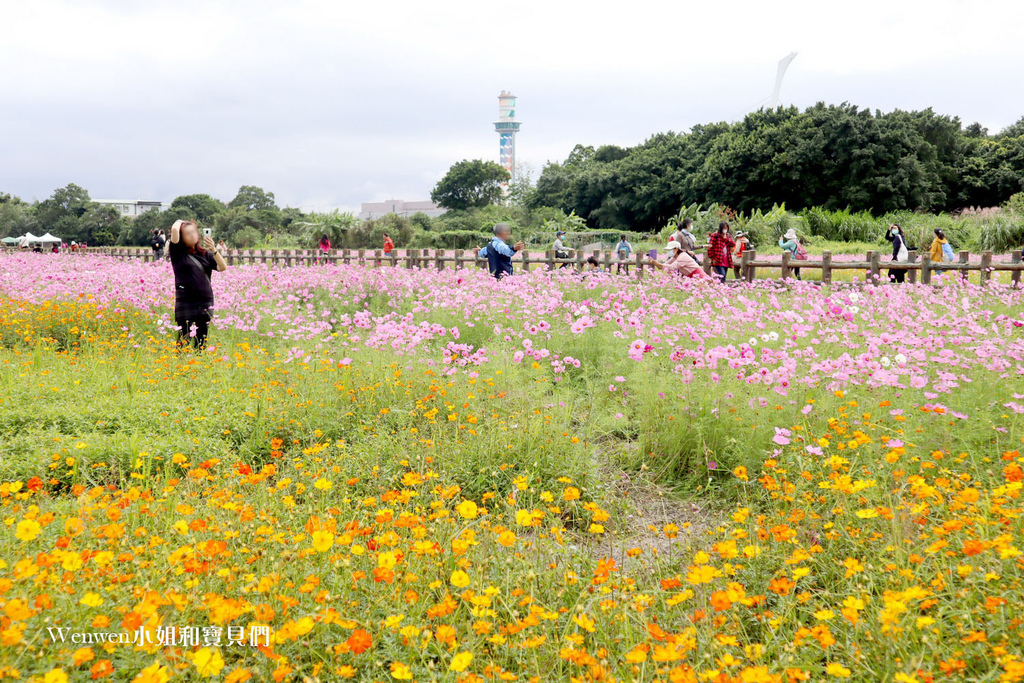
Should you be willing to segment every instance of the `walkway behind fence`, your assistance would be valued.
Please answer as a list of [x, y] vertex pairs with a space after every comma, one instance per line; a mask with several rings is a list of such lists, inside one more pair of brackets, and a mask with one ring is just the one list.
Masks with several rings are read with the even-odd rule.
[[[824, 251], [819, 260], [795, 260], [788, 251], [783, 252], [782, 260], [759, 260], [756, 250], [749, 250], [737, 261], [742, 279], [750, 283], [755, 280], [758, 269], [778, 269], [781, 279], [791, 278], [796, 267], [802, 270], [820, 270], [822, 283], [831, 283], [834, 271], [848, 270], [863, 271], [876, 285], [883, 281], [881, 270], [905, 270], [907, 281], [931, 284], [934, 273], [954, 271], [966, 278], [970, 272], [978, 272], [981, 285], [989, 282], [992, 272], [1010, 272], [1013, 286], [1019, 286], [1023, 269], [1020, 252], [1013, 252], [1010, 262], [994, 262], [990, 251], [983, 252], [979, 263], [969, 263], [969, 251], [960, 251], [957, 262], [932, 262], [929, 254], [920, 256], [912, 250], [907, 262], [881, 261], [881, 251], [866, 251], [865, 261], [833, 261], [832, 252]], [[278, 249], [265, 250], [231, 249], [223, 255], [229, 265], [257, 263], [286, 266], [332, 263], [355, 264], [372, 267], [434, 268], [441, 271], [448, 267], [487, 267], [487, 260], [479, 257], [476, 250], [427, 250], [409, 249], [387, 255], [380, 250], [332, 250], [326, 253], [316, 250]], [[572, 267], [581, 271], [592, 254], [607, 271], [620, 266], [628, 273], [631, 268], [638, 277], [651, 267], [644, 264], [645, 254], [638, 253], [627, 261], [619, 261], [613, 251], [576, 252], [573, 258], [557, 258], [551, 249], [540, 255], [524, 249], [516, 266], [526, 271], [539, 267], [549, 269]], [[153, 261], [153, 251], [146, 249], [119, 247], [101, 247], [78, 253], [102, 254], [120, 258], [139, 258], [146, 261]], [[710, 275], [711, 267], [706, 257], [702, 268]]]

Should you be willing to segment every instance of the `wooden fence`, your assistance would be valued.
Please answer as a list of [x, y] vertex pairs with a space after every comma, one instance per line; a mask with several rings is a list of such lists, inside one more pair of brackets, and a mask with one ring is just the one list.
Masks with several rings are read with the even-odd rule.
[[[988, 282], [993, 272], [1010, 272], [1013, 286], [1019, 286], [1024, 268], [1020, 252], [1013, 252], [1010, 262], [993, 262], [992, 252], [982, 252], [980, 262], [969, 263], [969, 252], [961, 251], [957, 262], [932, 262], [928, 253], [919, 257], [912, 249], [906, 262], [882, 261], [880, 251], [867, 251], [864, 261], [833, 261], [832, 252], [825, 251], [818, 260], [794, 260], [789, 251], [784, 251], [781, 260], [759, 260], [756, 250], [748, 250], [737, 262], [742, 280], [753, 282], [759, 269], [778, 269], [781, 280], [793, 277], [793, 269], [820, 270], [822, 283], [831, 283], [834, 271], [851, 270], [864, 272], [865, 279], [877, 284], [887, 281], [881, 270], [906, 270], [906, 281], [931, 284], [933, 273], [956, 271], [966, 280], [970, 272], [978, 272], [981, 285]], [[407, 249], [402, 255], [396, 252], [386, 255], [380, 250], [335, 250], [325, 253], [318, 250], [276, 249], [267, 250], [232, 249], [223, 255], [229, 265], [252, 263], [289, 266], [333, 263], [354, 264], [372, 267], [432, 268], [443, 270], [447, 267], [487, 267], [487, 260], [479, 257], [476, 250], [429, 250]], [[577, 250], [572, 258], [557, 258], [552, 250], [536, 254], [524, 249], [515, 267], [524, 270], [540, 267], [545, 269], [572, 268], [582, 270], [589, 256], [594, 256], [606, 271], [621, 266], [628, 274], [630, 267], [638, 277], [651, 267], [644, 264], [645, 254], [638, 253], [628, 260], [621, 263], [612, 250], [596, 250], [589, 254]], [[148, 249], [117, 247], [101, 247], [79, 252], [153, 261], [153, 252]], [[710, 274], [711, 268], [708, 258], [704, 258], [703, 270]]]

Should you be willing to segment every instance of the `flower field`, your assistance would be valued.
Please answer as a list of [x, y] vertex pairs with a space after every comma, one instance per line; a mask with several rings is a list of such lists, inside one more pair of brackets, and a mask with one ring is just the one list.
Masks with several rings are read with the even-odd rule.
[[205, 353], [178, 352], [174, 345], [170, 267], [93, 256], [0, 255], [0, 680], [29, 681], [541, 681], [1024, 681], [1024, 290], [947, 281], [946, 287], [795, 284], [786, 290], [764, 282], [727, 288], [652, 274], [643, 278], [532, 272], [500, 283], [478, 271], [246, 266], [213, 275], [218, 310]]

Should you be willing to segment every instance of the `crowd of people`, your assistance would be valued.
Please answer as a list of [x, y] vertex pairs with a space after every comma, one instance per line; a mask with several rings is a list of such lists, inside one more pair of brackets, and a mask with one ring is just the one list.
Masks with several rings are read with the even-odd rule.
[[[687, 217], [673, 232], [665, 249], [665, 258], [654, 258], [655, 249], [641, 261], [651, 267], [698, 279], [708, 277], [697, 254], [697, 239], [692, 231], [693, 221]], [[707, 235], [706, 259], [715, 280], [724, 283], [730, 270], [738, 281], [742, 276], [740, 263], [745, 252], [754, 248], [749, 235], [742, 232], [733, 233], [729, 223], [722, 220], [716, 231]], [[511, 229], [508, 224], [500, 223], [495, 226], [493, 241], [478, 251], [479, 257], [487, 259], [490, 272], [497, 279], [513, 273], [512, 257], [525, 246], [522, 241], [511, 245]], [[806, 241], [793, 229], [788, 229], [778, 241], [778, 247], [789, 255], [793, 278], [802, 280], [799, 262], [808, 260]], [[893, 224], [886, 230], [885, 237], [893, 246], [892, 262], [908, 262], [909, 248], [901, 226]], [[931, 262], [954, 261], [954, 252], [942, 230], [936, 228], [930, 250]], [[616, 273], [627, 272], [635, 249], [623, 234], [613, 249], [616, 255]], [[565, 246], [563, 239], [566, 233], [558, 230], [553, 245], [553, 253], [560, 263], [559, 268], [572, 267], [572, 251]], [[597, 258], [592, 256], [586, 259], [582, 275], [605, 272]], [[890, 268], [887, 278], [894, 283], [904, 283], [907, 270], [903, 268]]]

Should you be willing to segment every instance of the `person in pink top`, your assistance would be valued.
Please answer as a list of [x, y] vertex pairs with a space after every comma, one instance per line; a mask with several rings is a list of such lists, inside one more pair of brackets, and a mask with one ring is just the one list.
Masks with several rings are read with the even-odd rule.
[[646, 263], [658, 269], [677, 273], [684, 277], [700, 279], [710, 279], [697, 262], [688, 254], [684, 250], [679, 242], [672, 239], [664, 249], [669, 252], [669, 258], [664, 264], [648, 257]]

